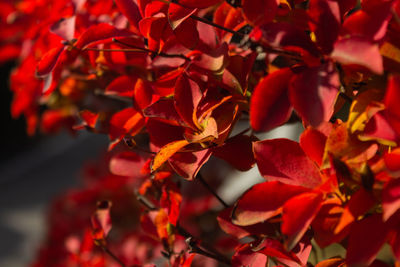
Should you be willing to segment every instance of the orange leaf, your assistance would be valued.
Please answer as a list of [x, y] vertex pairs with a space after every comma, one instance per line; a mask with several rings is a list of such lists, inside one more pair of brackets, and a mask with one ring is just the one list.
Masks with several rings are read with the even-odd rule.
[[161, 148], [154, 158], [152, 163], [151, 170], [154, 171], [157, 169], [173, 155], [178, 151], [190, 143], [186, 140], [179, 140], [169, 143]]

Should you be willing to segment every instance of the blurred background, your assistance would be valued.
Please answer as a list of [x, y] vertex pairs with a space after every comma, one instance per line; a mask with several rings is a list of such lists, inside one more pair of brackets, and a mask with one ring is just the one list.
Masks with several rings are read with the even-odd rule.
[[94, 160], [106, 150], [109, 139], [105, 136], [92, 134], [83, 132], [74, 137], [64, 132], [54, 136], [39, 136], [27, 137], [25, 130], [25, 122], [23, 118], [13, 119], [10, 114], [10, 104], [12, 100], [12, 94], [8, 87], [9, 73], [15, 65], [11, 62], [1, 66], [0, 79], [1, 83], [0, 98], [1, 118], [0, 183], [0, 266], [14, 267], [27, 266], [33, 261], [46, 232], [46, 215], [50, 201], [70, 188], [79, 186], [79, 178], [82, 166], [88, 160]]

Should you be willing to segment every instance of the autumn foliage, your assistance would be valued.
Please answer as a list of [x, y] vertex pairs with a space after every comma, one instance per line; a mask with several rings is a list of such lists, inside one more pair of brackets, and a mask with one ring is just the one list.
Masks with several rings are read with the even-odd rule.
[[[212, 266], [222, 265], [241, 266], [359, 266], [400, 264], [400, 147], [400, 4], [400, 0], [174, 0], [0, 0], [0, 62], [16, 59], [18, 64], [11, 76], [11, 88], [14, 94], [11, 113], [15, 117], [22, 115], [26, 118], [28, 133], [54, 133], [65, 127], [72, 132], [85, 131], [108, 135], [110, 141], [106, 158], [97, 164], [86, 168], [85, 187], [65, 194], [54, 202], [49, 217], [48, 237], [32, 266]], [[230, 182], [230, 169], [247, 171], [256, 166], [265, 181], [249, 188], [232, 203], [227, 203], [216, 193]], [[298, 142], [283, 138], [260, 140], [255, 134], [300, 121], [304, 127]], [[314, 251], [336, 243], [345, 249], [345, 254], [330, 259], [313, 257]], [[391, 249], [392, 259], [386, 263], [375, 258], [386, 243]]]

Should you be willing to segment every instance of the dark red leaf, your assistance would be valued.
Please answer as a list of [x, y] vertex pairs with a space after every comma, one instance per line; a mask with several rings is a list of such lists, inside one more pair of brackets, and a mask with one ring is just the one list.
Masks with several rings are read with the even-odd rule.
[[284, 259], [287, 260], [297, 263], [301, 262], [293, 252], [288, 252], [280, 242], [276, 240], [270, 238], [266, 238], [263, 242], [254, 249], [256, 252], [261, 253], [267, 256], [274, 258]]
[[280, 213], [281, 209], [285, 202], [294, 196], [308, 191], [308, 189], [303, 187], [285, 184], [275, 181], [270, 182], [266, 182], [258, 184], [252, 187], [242, 195], [236, 204], [232, 216], [232, 220], [234, 224], [242, 226], [251, 225], [262, 222]]
[[189, 17], [196, 12], [196, 9], [190, 8], [186, 8], [182, 6], [172, 3], [170, 3], [168, 9], [168, 20], [172, 30], [174, 30], [184, 21]]
[[348, 242], [346, 258], [346, 263], [352, 266], [359, 265], [367, 266], [372, 263], [381, 248], [387, 239], [388, 235], [388, 230], [387, 226], [383, 223], [382, 219], [381, 214], [374, 214], [357, 222], [352, 226]]
[[141, 18], [141, 15], [138, 6], [134, 0], [115, 0], [115, 2], [118, 8], [121, 12], [128, 20], [131, 25], [138, 31], [139, 29], [139, 22]]
[[283, 68], [268, 75], [260, 82], [258, 84], [254, 90], [250, 104], [250, 122], [253, 129], [257, 131], [267, 131], [279, 126], [287, 121], [291, 115], [292, 109], [288, 96], [288, 86], [293, 73], [289, 68]]
[[198, 84], [189, 78], [185, 75], [181, 75], [177, 80], [175, 86], [174, 101], [174, 105], [177, 112], [187, 125], [191, 127], [195, 130], [201, 129], [197, 117], [197, 108], [203, 96]]
[[107, 94], [116, 94], [121, 96], [132, 97], [134, 93], [134, 89], [135, 81], [134, 79], [126, 75], [122, 75], [115, 79], [107, 86], [105, 90]]
[[400, 179], [393, 179], [386, 184], [382, 192], [382, 202], [383, 216], [383, 220], [386, 221], [400, 208]]
[[329, 62], [318, 67], [308, 68], [293, 77], [290, 86], [289, 97], [294, 108], [299, 114], [304, 121], [312, 126], [317, 127], [323, 122], [329, 121], [334, 111], [334, 106], [339, 89], [340, 83], [338, 74], [333, 63]]
[[341, 17], [339, 5], [338, 1], [332, 0], [311, 0], [309, 3], [309, 7], [308, 11], [310, 18], [310, 26], [311, 30], [315, 33], [317, 43], [321, 49], [324, 54], [328, 54], [332, 51], [334, 42], [335, 42], [338, 36], [341, 22]]
[[383, 62], [381, 54], [380, 54], [378, 45], [373, 43], [365, 38], [354, 36], [355, 37], [345, 38], [340, 40], [335, 43], [333, 53], [332, 51], [331, 57], [339, 62], [345, 65], [358, 65], [378, 74], [383, 74]]
[[132, 35], [132, 33], [126, 30], [122, 30], [118, 29], [111, 25], [106, 23], [102, 23], [100, 24], [91, 26], [85, 31], [80, 36], [75, 44], [75, 47], [79, 49], [83, 49], [84, 48], [92, 43], [103, 40], [115, 37], [120, 37]]
[[285, 203], [283, 207], [282, 218], [282, 222], [281, 229], [282, 233], [288, 236], [288, 238], [285, 242], [287, 248], [290, 249], [294, 248], [294, 247], [303, 236], [312, 222], [321, 207], [323, 200], [323, 195], [318, 192], [311, 192], [307, 193], [304, 193], [293, 197]]
[[[229, 139], [221, 146], [212, 149], [214, 156], [221, 158], [226, 161], [230, 164], [237, 169], [241, 171], [246, 171], [253, 167], [255, 163], [255, 160], [252, 148], [252, 142], [259, 140], [254, 136], [240, 135]], [[242, 157], [238, 157], [239, 154]]]
[[222, 1], [223, 0], [204, 0], [200, 1], [196, 0], [179, 0], [178, 2], [184, 6], [192, 8], [205, 8], [210, 7], [217, 4], [218, 3]]
[[265, 255], [260, 253], [254, 252], [252, 249], [253, 245], [252, 247], [250, 244], [244, 244], [237, 248], [235, 252], [235, 253], [232, 257], [232, 266], [235, 267], [244, 267], [242, 266], [251, 267], [266, 266], [268, 263], [268, 257]]
[[307, 156], [319, 165], [321, 166], [324, 153], [325, 145], [327, 138], [328, 137], [316, 129], [311, 128], [308, 128], [301, 134], [300, 138], [300, 142], [299, 142], [301, 147]]
[[231, 206], [230, 208], [225, 209], [218, 214], [217, 220], [221, 229], [226, 233], [234, 236], [239, 239], [247, 236], [263, 234], [266, 235], [272, 235], [275, 233], [276, 225], [268, 223], [262, 223], [246, 226], [239, 226], [232, 223], [231, 215], [233, 210]]
[[249, 22], [255, 26], [259, 26], [270, 22], [274, 19], [278, 9], [279, 1], [275, 0], [242, 0], [242, 6], [244, 15]]
[[187, 48], [191, 50], [195, 49], [197, 46], [199, 42], [199, 33], [197, 29], [197, 21], [191, 18], [188, 18], [181, 23], [173, 31], [178, 42]]
[[189, 180], [193, 180], [196, 176], [202, 166], [207, 162], [211, 155], [211, 149], [205, 149], [200, 151], [194, 152], [183, 152], [177, 153], [168, 160], [171, 166], [178, 174], [184, 178]]
[[49, 74], [50, 74], [55, 67], [60, 57], [60, 56], [64, 50], [64, 45], [60, 45], [57, 47], [53, 48], [43, 55], [42, 59], [39, 62], [37, 66], [37, 70], [36, 72], [38, 76], [45, 76]]
[[269, 180], [276, 180], [284, 183], [312, 188], [313, 188], [321, 184], [321, 177], [318, 169], [316, 166], [305, 154], [298, 143], [287, 139], [273, 139], [271, 140], [266, 140], [253, 143], [253, 148], [257, 164], [258, 167], [262, 176]]
[[152, 104], [143, 110], [143, 114], [147, 117], [157, 118], [162, 119], [166, 122], [172, 125], [178, 125], [187, 126], [186, 122], [183, 120], [177, 112], [174, 105], [174, 100], [170, 99], [165, 99], [163, 98]]

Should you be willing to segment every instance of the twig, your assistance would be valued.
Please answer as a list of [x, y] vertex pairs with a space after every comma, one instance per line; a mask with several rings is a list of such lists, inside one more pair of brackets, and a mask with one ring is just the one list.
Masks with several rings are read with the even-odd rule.
[[146, 48], [139, 47], [131, 44], [125, 43], [115, 38], [113, 38], [112, 41], [126, 46], [135, 49], [140, 50], [144, 52], [153, 53], [151, 54], [156, 55], [169, 58], [181, 58], [188, 61], [191, 61], [191, 59], [182, 54], [169, 54], [162, 52], [157, 52], [150, 49]]
[[198, 173], [197, 178], [209, 192], [217, 198], [222, 205], [226, 208], [230, 207], [229, 206], [211, 187], [204, 179], [200, 173]]
[[212, 26], [220, 29], [233, 34], [236, 35], [243, 37], [247, 35], [240, 32], [233, 30], [230, 29], [220, 25], [208, 20], [201, 17], [195, 15], [191, 15], [190, 18]]
[[109, 255], [112, 258], [122, 267], [127, 267], [120, 259], [105, 246], [103, 245], [101, 245], [101, 247], [105, 253]]
[[186, 230], [183, 228], [178, 224], [177, 223], [176, 228], [176, 229], [180, 235], [186, 238], [186, 241], [190, 249], [191, 253], [197, 253], [202, 255], [208, 257], [212, 258], [219, 262], [226, 264], [230, 266], [231, 264], [231, 260], [219, 252], [214, 248], [211, 246], [204, 243], [198, 244], [197, 239], [191, 234]]
[[136, 193], [137, 200], [144, 206], [145, 206], [148, 210], [153, 211], [158, 209], [144, 196], [138, 193]]

